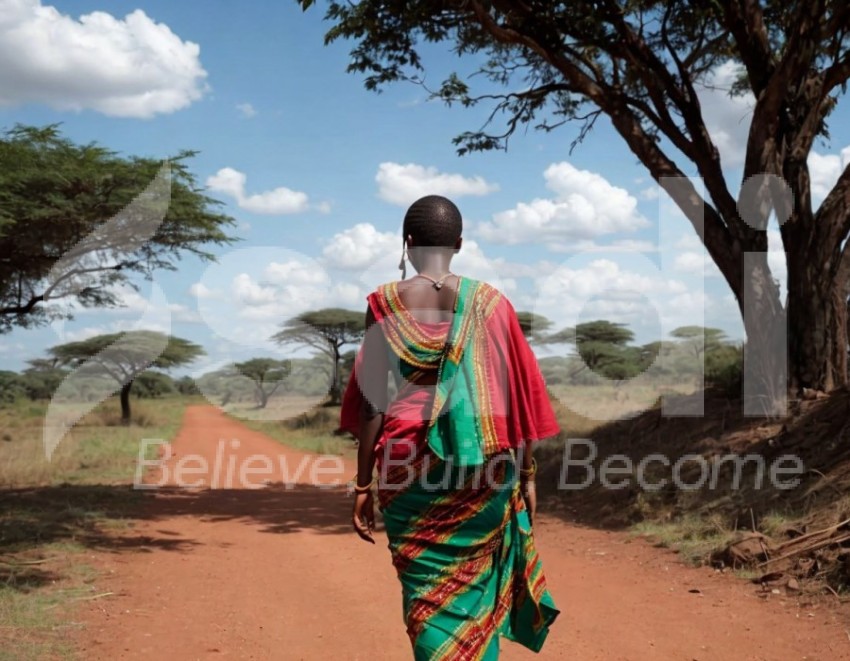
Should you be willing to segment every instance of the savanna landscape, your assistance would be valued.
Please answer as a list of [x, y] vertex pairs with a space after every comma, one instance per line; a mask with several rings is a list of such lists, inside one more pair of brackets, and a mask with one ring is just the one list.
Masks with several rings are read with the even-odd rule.
[[[350, 520], [359, 441], [341, 427], [340, 408], [366, 334], [365, 295], [381, 282], [397, 278], [399, 208], [430, 192], [470, 202], [457, 269], [498, 285], [514, 303], [519, 331], [535, 352], [561, 432], [536, 445], [534, 536], [561, 614], [538, 658], [597, 660], [850, 660], [850, 151], [845, 92], [850, 73], [850, 8], [842, 2], [479, 2], [274, 2], [231, 21], [240, 45], [217, 31], [231, 19], [212, 7], [207, 25], [186, 4], [142, 3], [169, 26], [129, 2], [123, 19], [83, 3], [8, 3], [8, 26], [0, 22], [0, 52], [18, 53], [0, 64], [0, 166], [0, 659], [409, 659], [399, 587], [379, 514], [375, 547], [359, 543]], [[223, 63], [244, 49], [253, 71], [286, 70], [299, 85], [262, 107], [241, 100], [250, 88]], [[383, 159], [438, 159], [437, 144], [488, 174], [472, 176]], [[266, 192], [248, 193], [246, 173], [220, 163], [251, 152], [270, 178]], [[547, 184], [529, 202], [481, 201], [529, 187], [522, 171], [540, 166]], [[673, 264], [671, 273], [646, 275], [625, 254], [653, 254]], [[209, 91], [197, 44], [168, 27], [208, 43], [218, 97]], [[651, 246], [668, 221], [678, 229], [671, 246]], [[499, 658], [531, 659], [531, 651], [506, 642]], [[281, 172], [316, 194], [274, 185]], [[286, 66], [256, 64], [267, 46]], [[369, 91], [416, 90], [417, 98], [365, 94]], [[347, 212], [341, 199], [376, 198]], [[362, 127], [372, 125], [387, 133], [379, 141]]]

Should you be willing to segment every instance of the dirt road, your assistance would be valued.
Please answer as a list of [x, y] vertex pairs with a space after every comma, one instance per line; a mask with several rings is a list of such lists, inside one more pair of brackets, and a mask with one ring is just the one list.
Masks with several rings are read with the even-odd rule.
[[[402, 661], [410, 657], [401, 611], [401, 595], [383, 535], [374, 547], [358, 540], [349, 528], [350, 501], [341, 489], [320, 489], [307, 485], [311, 478], [340, 479], [331, 460], [316, 464], [316, 458], [284, 447], [228, 418], [212, 407], [191, 407], [162, 471], [154, 469], [147, 479], [152, 486], [179, 478], [198, 481], [199, 489], [158, 488], [152, 491], [144, 517], [108, 552], [94, 552], [88, 560], [104, 573], [97, 587], [114, 595], [85, 603], [75, 617], [86, 625], [75, 641], [84, 659], [357, 659]], [[733, 661], [805, 659], [827, 661], [850, 659], [850, 627], [839, 612], [820, 604], [801, 605], [783, 595], [758, 596], [759, 588], [730, 576], [682, 566], [675, 554], [621, 534], [576, 527], [544, 514], [536, 523], [537, 539], [551, 591], [562, 612], [540, 656], [505, 641], [503, 658], [510, 661], [524, 659]], [[265, 479], [292, 481], [247, 489]], [[355, 473], [354, 465], [344, 465], [346, 480]]]

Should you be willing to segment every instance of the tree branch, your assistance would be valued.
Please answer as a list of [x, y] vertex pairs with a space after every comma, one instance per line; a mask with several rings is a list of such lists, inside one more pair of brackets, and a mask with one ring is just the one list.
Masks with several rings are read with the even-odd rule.
[[743, 63], [747, 71], [750, 86], [757, 99], [768, 83], [775, 66], [773, 54], [771, 50], [762, 12], [758, 0], [717, 0], [723, 11], [722, 19], [735, 41]]

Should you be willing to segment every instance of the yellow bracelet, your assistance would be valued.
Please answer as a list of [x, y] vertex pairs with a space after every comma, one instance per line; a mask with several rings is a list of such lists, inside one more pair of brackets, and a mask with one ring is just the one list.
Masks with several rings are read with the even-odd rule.
[[356, 493], [365, 493], [371, 490], [377, 480], [373, 479], [368, 485], [362, 487], [357, 485], [357, 477], [355, 474], [353, 488]]
[[532, 466], [530, 469], [526, 469], [520, 468], [519, 471], [521, 476], [526, 477], [532, 477], [536, 474], [537, 470], [537, 466], [536, 459], [532, 458]]

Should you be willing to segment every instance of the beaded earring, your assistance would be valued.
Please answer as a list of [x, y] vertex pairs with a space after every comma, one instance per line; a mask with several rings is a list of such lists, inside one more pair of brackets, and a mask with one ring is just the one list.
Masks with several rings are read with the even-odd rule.
[[402, 272], [401, 277], [402, 280], [406, 279], [406, 248], [403, 240], [403, 248], [400, 262], [398, 269]]

